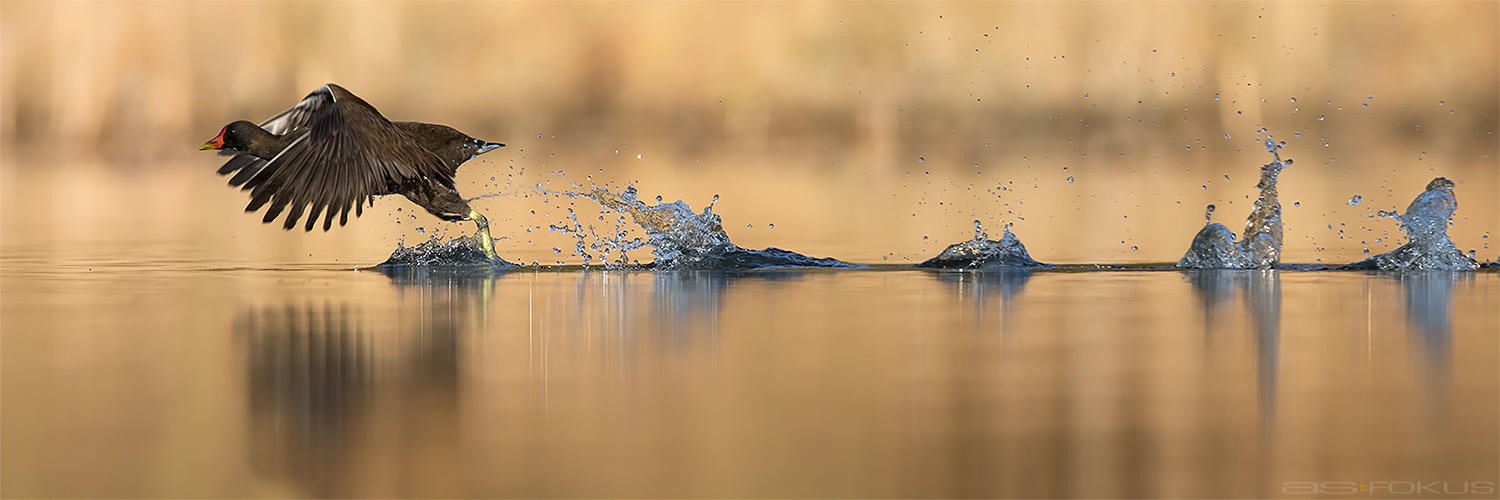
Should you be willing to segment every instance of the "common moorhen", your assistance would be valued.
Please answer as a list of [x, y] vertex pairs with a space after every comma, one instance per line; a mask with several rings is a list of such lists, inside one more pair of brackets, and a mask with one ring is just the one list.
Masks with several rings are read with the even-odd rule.
[[201, 146], [199, 150], [225, 150], [220, 153], [234, 156], [217, 171], [221, 175], [233, 174], [228, 185], [251, 191], [247, 213], [268, 206], [262, 222], [270, 223], [290, 206], [283, 228], [292, 229], [305, 210], [310, 210], [304, 229], [311, 232], [319, 215], [324, 214], [323, 229], [328, 230], [337, 211], [340, 225], [346, 225], [351, 208], [358, 218], [366, 201], [373, 204], [374, 195], [401, 194], [444, 221], [475, 220], [481, 245], [488, 256], [496, 259], [486, 217], [471, 208], [454, 187], [454, 174], [463, 161], [505, 145], [476, 139], [448, 126], [414, 122], [390, 122], [368, 103], [338, 85], [329, 83], [308, 95], [296, 105], [257, 125], [241, 119], [224, 126], [218, 135]]

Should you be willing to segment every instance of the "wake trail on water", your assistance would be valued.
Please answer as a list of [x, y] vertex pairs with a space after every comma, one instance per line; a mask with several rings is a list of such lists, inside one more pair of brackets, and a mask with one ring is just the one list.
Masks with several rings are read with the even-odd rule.
[[[717, 195], [698, 212], [684, 201], [663, 202], [659, 195], [654, 205], [638, 199], [638, 189], [632, 184], [618, 190], [589, 183], [587, 187], [574, 182], [567, 190], [554, 191], [537, 184], [531, 191], [547, 195], [594, 202], [601, 210], [596, 224], [581, 222], [571, 202], [564, 222], [547, 225], [550, 230], [574, 238], [574, 255], [583, 258], [579, 268], [683, 270], [747, 270], [793, 268], [869, 268], [831, 258], [818, 258], [779, 248], [747, 249], [732, 242], [715, 210]], [[1273, 161], [1261, 166], [1256, 199], [1240, 236], [1212, 219], [1216, 205], [1207, 205], [1204, 226], [1194, 237], [1188, 250], [1173, 268], [1192, 269], [1377, 270], [1388, 271], [1427, 270], [1467, 271], [1485, 267], [1500, 267], [1500, 262], [1481, 266], [1472, 255], [1460, 252], [1446, 232], [1457, 206], [1453, 182], [1441, 177], [1433, 179], [1402, 214], [1390, 213], [1407, 235], [1409, 242], [1392, 251], [1343, 266], [1280, 264], [1283, 245], [1282, 207], [1278, 200], [1277, 184], [1281, 173], [1294, 162], [1279, 156], [1286, 143], [1276, 141], [1263, 128], [1264, 146]], [[1036, 261], [1006, 223], [999, 239], [992, 239], [979, 220], [974, 220], [974, 238], [955, 243], [915, 267], [962, 270], [1009, 269], [1125, 269], [1129, 266], [1106, 265], [1060, 266]], [[474, 235], [445, 239], [435, 236], [410, 248], [401, 243], [378, 268], [390, 270], [434, 268], [505, 270], [524, 267], [501, 259], [487, 258]], [[645, 264], [630, 258], [630, 254], [649, 247], [652, 258]], [[515, 193], [480, 195], [476, 200]]]

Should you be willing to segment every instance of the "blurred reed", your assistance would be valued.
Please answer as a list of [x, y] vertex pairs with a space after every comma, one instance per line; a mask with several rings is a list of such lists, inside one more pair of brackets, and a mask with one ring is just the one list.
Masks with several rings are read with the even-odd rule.
[[[1174, 135], [1215, 133], [1241, 115], [1253, 120], [1237, 131], [1276, 124], [1290, 96], [1300, 97], [1311, 121], [1330, 99], [1349, 109], [1371, 94], [1389, 109], [1375, 135], [1439, 134], [1470, 142], [1474, 131], [1494, 131], [1497, 108], [1496, 4], [1492, 2], [1326, 3], [1036, 3], [464, 2], [4, 2], [0, 83], [0, 139], [7, 149], [35, 147], [140, 159], [187, 150], [232, 119], [267, 117], [327, 80], [340, 82], [368, 99], [389, 116], [445, 122], [487, 135], [550, 134], [570, 144], [660, 143], [690, 155], [705, 149], [760, 152], [852, 148], [867, 150], [875, 168], [914, 145], [983, 155], [983, 143], [1012, 144], [1032, 138], [1067, 138], [1128, 148]], [[1345, 119], [1320, 130], [1327, 136], [1359, 123]], [[1434, 120], [1456, 106], [1464, 113], [1454, 121]], [[1217, 93], [1222, 104], [1205, 105]]]
[[[563, 172], [571, 182], [638, 183], [644, 195], [686, 200], [698, 208], [715, 194], [734, 241], [749, 247], [777, 246], [864, 262], [916, 262], [971, 233], [974, 219], [993, 230], [1011, 222], [1037, 258], [1049, 262], [1176, 261], [1200, 223], [1204, 204], [1218, 203], [1218, 220], [1237, 230], [1248, 208], [1257, 166], [1270, 159], [1259, 146], [1261, 128], [1290, 143], [1282, 156], [1297, 160], [1281, 181], [1288, 212], [1288, 261], [1352, 261], [1400, 243], [1393, 221], [1374, 219], [1375, 211], [1401, 209], [1434, 176], [1455, 179], [1461, 204], [1452, 233], [1459, 246], [1494, 260], [1488, 237], [1500, 221], [1497, 130], [1500, 126], [1500, 4], [1493, 2], [874, 2], [109, 2], [5, 2], [0, 4], [0, 169], [6, 242], [97, 237], [114, 227], [160, 227], [158, 239], [220, 231], [299, 258], [326, 241], [342, 259], [375, 260], [389, 252], [390, 238], [282, 234], [236, 212], [245, 201], [209, 179], [216, 162], [195, 149], [229, 120], [267, 118], [325, 82], [339, 82], [394, 119], [441, 122], [510, 145], [460, 172], [459, 189], [470, 196], [500, 191], [514, 194], [482, 203], [513, 237], [501, 243], [506, 255], [524, 262], [572, 259], [551, 249], [573, 247], [567, 236], [546, 234], [568, 208], [527, 193]], [[405, 201], [389, 200], [363, 228], [426, 238], [390, 221]], [[151, 216], [146, 224], [118, 208], [124, 202]], [[50, 217], [35, 218], [35, 206], [54, 207]], [[92, 230], [72, 230], [81, 212]], [[83, 172], [49, 173], [67, 165]]]

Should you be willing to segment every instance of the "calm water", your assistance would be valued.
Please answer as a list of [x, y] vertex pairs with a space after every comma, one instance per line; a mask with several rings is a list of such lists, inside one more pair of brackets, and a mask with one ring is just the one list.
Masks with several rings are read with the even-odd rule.
[[937, 272], [900, 269], [699, 273], [521, 271], [489, 275], [391, 275], [334, 264], [238, 268], [187, 255], [131, 260], [106, 258], [108, 248], [79, 249], [74, 259], [17, 248], [0, 259], [0, 374], [3, 492], [6, 497], [480, 496], [695, 497], [1280, 497], [1287, 481], [1445, 481], [1450, 491], [1498, 481], [1500, 279], [1495, 272], [1394, 274], [1342, 272]]

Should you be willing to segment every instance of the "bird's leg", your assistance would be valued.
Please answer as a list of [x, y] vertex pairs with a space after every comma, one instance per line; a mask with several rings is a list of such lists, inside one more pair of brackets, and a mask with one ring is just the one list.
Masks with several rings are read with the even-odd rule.
[[487, 218], [475, 210], [471, 210], [468, 217], [475, 222], [478, 228], [476, 236], [479, 240], [479, 243], [485, 254], [491, 260], [497, 260], [498, 256], [494, 249], [493, 241], [490, 234]]

